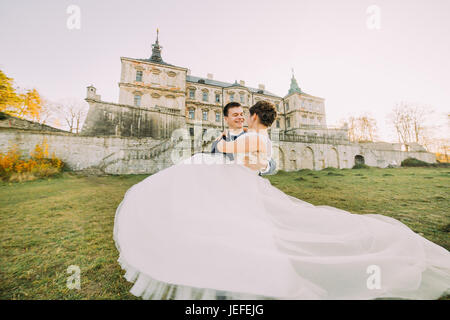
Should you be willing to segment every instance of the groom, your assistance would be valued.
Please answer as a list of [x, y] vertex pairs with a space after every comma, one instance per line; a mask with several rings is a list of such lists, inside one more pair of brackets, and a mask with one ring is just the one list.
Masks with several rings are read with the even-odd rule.
[[[227, 141], [234, 141], [240, 136], [246, 133], [246, 129], [243, 128], [244, 120], [244, 116], [243, 109], [238, 102], [231, 102], [224, 106], [223, 113], [224, 119], [227, 124], [229, 129], [227, 136], [217, 140], [213, 142], [212, 147], [211, 153], [219, 153], [216, 148], [219, 141], [223, 138]], [[268, 165], [265, 169], [259, 172], [259, 175], [268, 175], [273, 173], [276, 169], [276, 164], [274, 160], [270, 157]], [[229, 153], [225, 154], [230, 160], [234, 160], [233, 154]]]

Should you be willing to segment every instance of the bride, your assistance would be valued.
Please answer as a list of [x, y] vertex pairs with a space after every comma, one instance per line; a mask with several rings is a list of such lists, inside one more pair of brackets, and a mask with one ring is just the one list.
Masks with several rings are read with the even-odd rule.
[[148, 177], [130, 188], [116, 211], [113, 239], [120, 254], [118, 261], [125, 272], [125, 278], [134, 284], [130, 292], [145, 299], [364, 299], [386, 298], [435, 299], [450, 291], [450, 252], [419, 235], [397, 220], [378, 214], [355, 214], [329, 206], [316, 206], [287, 195], [271, 185], [268, 180], [259, 176], [257, 171], [267, 166], [267, 159], [271, 157], [271, 142], [266, 132], [276, 117], [276, 110], [272, 104], [261, 101], [250, 108], [247, 133], [232, 142], [221, 141], [217, 147], [220, 152], [235, 153], [234, 161], [230, 161], [221, 154], [199, 154]]

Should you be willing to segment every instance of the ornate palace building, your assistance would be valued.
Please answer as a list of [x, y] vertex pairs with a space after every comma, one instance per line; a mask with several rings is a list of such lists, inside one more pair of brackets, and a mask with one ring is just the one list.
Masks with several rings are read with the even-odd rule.
[[161, 56], [161, 48], [157, 34], [156, 42], [152, 46], [152, 56], [147, 59], [121, 57], [121, 76], [119, 84], [120, 91], [118, 104], [101, 101], [95, 87], [89, 85], [86, 99], [90, 106], [89, 114], [83, 129], [83, 134], [168, 138], [173, 130], [180, 127], [188, 127], [192, 136], [195, 124], [201, 124], [204, 131], [208, 128], [217, 128], [221, 130], [224, 126], [222, 110], [227, 103], [234, 101], [239, 102], [247, 114], [250, 106], [260, 100], [271, 101], [278, 109], [278, 116], [272, 127], [278, 129], [285, 135], [294, 135], [331, 136], [341, 139], [346, 139], [346, 129], [327, 128], [324, 99], [306, 93], [301, 90], [293, 74], [287, 95], [281, 97], [268, 91], [262, 83], [256, 88], [248, 87], [243, 80], [231, 83], [215, 80], [212, 74], [202, 77], [191, 75], [189, 69], [166, 63]]

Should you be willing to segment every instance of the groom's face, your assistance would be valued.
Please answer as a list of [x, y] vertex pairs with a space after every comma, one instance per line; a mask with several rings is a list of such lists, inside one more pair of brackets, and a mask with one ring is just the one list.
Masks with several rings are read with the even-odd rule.
[[229, 128], [232, 129], [242, 129], [244, 124], [244, 115], [242, 107], [233, 107], [228, 110], [228, 116], [224, 117], [224, 119], [227, 123]]

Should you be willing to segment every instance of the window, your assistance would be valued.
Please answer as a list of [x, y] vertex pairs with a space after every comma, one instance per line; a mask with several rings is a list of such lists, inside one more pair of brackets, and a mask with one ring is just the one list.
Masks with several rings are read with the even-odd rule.
[[191, 99], [195, 99], [195, 90], [193, 89], [189, 89], [189, 98]]
[[234, 93], [231, 93], [230, 96], [230, 101], [233, 102], [234, 100]]
[[276, 128], [280, 128], [280, 120], [276, 120]]
[[215, 101], [218, 103], [220, 103], [220, 94], [217, 94], [216, 92], [215, 97]]
[[215, 115], [215, 120], [216, 122], [220, 122], [221, 121], [221, 117], [219, 112], [216, 112]]
[[141, 82], [142, 82], [143, 71], [138, 70], [137, 72], [136, 70], [136, 81]]
[[192, 128], [189, 128], [190, 136], [194, 136], [194, 128], [190, 127]]
[[194, 119], [195, 115], [195, 110], [193, 109], [189, 109], [189, 119]]
[[134, 97], [134, 106], [140, 106], [141, 104], [141, 95], [137, 94], [135, 94]]
[[276, 110], [279, 111], [279, 103], [276, 103]]
[[205, 121], [209, 120], [208, 119], [208, 112], [207, 110], [203, 110], [202, 115], [202, 119]]
[[245, 96], [243, 95], [245, 94], [240, 94], [240, 103], [244, 103]]
[[287, 118], [287, 127], [288, 127], [292, 126], [290, 124], [290, 118]]
[[285, 103], [286, 111], [289, 110], [289, 102], [287, 102]]
[[203, 91], [202, 96], [202, 100], [206, 102], [208, 101], [208, 92], [207, 91]]

